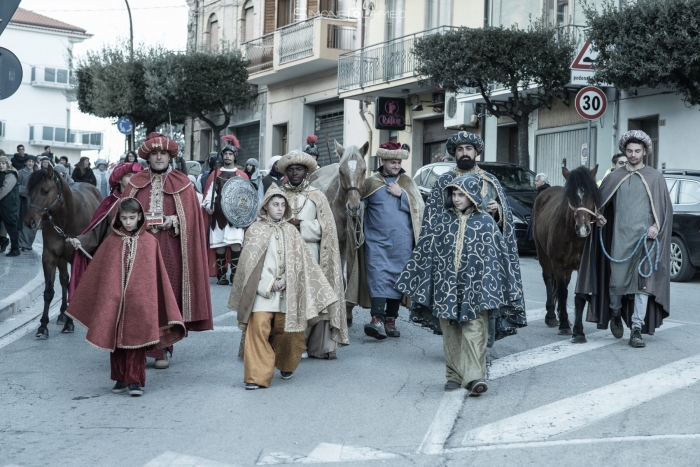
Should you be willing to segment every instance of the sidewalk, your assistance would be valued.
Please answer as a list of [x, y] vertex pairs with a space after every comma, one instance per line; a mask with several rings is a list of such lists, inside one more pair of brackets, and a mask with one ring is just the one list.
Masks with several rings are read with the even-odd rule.
[[32, 301], [43, 293], [44, 285], [41, 256], [43, 248], [42, 234], [39, 230], [32, 251], [22, 252], [20, 256], [7, 258], [5, 255], [9, 249], [0, 255], [0, 323], [18, 313], [24, 308], [30, 305]]

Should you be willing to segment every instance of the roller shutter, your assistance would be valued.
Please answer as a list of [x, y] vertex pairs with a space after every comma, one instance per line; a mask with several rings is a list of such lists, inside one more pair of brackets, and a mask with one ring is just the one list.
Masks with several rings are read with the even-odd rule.
[[[335, 149], [334, 140], [343, 145], [344, 123], [344, 105], [342, 100], [328, 104], [316, 105], [315, 133], [318, 137], [318, 148], [320, 154], [318, 160], [320, 166], [325, 166], [338, 161]], [[302, 147], [306, 145], [305, 140]], [[329, 146], [331, 151], [329, 154]]]
[[234, 132], [240, 143], [241, 147], [239, 160], [237, 161], [239, 165], [243, 165], [250, 157], [260, 161], [260, 125], [258, 121], [256, 123], [249, 125], [233, 128]]
[[[581, 145], [586, 142], [586, 129], [581, 129], [538, 135], [536, 139], [536, 172], [548, 174], [550, 186], [563, 186], [565, 181], [561, 172], [562, 160], [566, 158], [566, 165], [569, 170], [579, 167], [581, 163]], [[597, 159], [596, 149], [597, 129], [593, 126], [591, 137], [591, 149], [589, 157], [589, 167], [594, 167]]]

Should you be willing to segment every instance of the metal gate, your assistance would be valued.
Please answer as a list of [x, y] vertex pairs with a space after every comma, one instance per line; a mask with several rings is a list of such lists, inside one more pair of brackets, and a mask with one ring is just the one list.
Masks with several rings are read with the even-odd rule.
[[260, 123], [257, 122], [253, 124], [234, 128], [235, 134], [239, 141], [241, 146], [240, 151], [240, 155], [237, 162], [242, 167], [249, 158], [253, 158], [259, 161], [260, 159]]
[[[319, 152], [318, 162], [320, 166], [325, 166], [338, 161], [335, 149], [334, 140], [343, 145], [344, 123], [344, 110], [343, 100], [329, 104], [316, 105], [315, 132], [318, 138], [317, 144]], [[306, 145], [304, 140], [304, 146]]]
[[[570, 171], [581, 165], [581, 145], [586, 142], [586, 129], [581, 129], [537, 135], [536, 140], [536, 172], [548, 174], [549, 182], [552, 186], [558, 185], [563, 186], [565, 181], [561, 172], [563, 159], [566, 159], [566, 166]], [[594, 168], [597, 158], [596, 149], [597, 131], [593, 126], [591, 136], [591, 145], [589, 159], [589, 166]]]

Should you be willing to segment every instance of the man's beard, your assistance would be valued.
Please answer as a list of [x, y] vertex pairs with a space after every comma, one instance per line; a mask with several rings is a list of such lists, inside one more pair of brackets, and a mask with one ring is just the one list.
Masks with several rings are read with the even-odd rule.
[[476, 164], [476, 163], [475, 159], [471, 159], [468, 157], [463, 157], [457, 161], [457, 165], [460, 170], [469, 170], [473, 169]]

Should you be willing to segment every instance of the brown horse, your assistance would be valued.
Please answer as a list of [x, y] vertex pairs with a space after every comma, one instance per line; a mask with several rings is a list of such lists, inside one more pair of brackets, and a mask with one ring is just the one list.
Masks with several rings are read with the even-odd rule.
[[[368, 141], [362, 147], [352, 146], [344, 147], [335, 141], [336, 152], [340, 162], [326, 166], [315, 171], [310, 177], [311, 185], [323, 192], [329, 201], [334, 217], [338, 234], [342, 269], [345, 270], [349, 256], [362, 244], [364, 238], [363, 229], [363, 214], [362, 191], [367, 171], [365, 157], [369, 149]], [[347, 303], [348, 315], [348, 325], [352, 325], [352, 309], [355, 304]]]
[[[533, 210], [533, 230], [539, 263], [542, 268], [547, 295], [545, 323], [551, 327], [559, 326], [559, 335], [571, 335], [571, 328], [567, 311], [568, 287], [573, 270], [578, 270], [586, 238], [592, 231], [590, 224], [596, 220], [597, 207], [600, 203], [600, 196], [595, 180], [598, 166], [591, 170], [583, 166], [570, 171], [565, 168], [561, 169], [566, 182], [564, 188], [556, 186], [546, 189], [537, 197]], [[583, 304], [576, 299], [577, 312], [572, 341], [576, 343], [586, 342], [579, 311], [579, 305], [583, 310]], [[553, 311], [557, 303], [557, 314]]]
[[49, 319], [49, 306], [54, 297], [54, 285], [56, 268], [58, 267], [60, 281], [62, 288], [62, 302], [57, 324], [64, 324], [62, 332], [69, 333], [74, 331], [73, 320], [66, 316], [65, 311], [68, 305], [67, 296], [69, 281], [68, 264], [72, 262], [74, 251], [73, 247], [65, 241], [67, 237], [76, 237], [88, 226], [102, 198], [100, 193], [94, 186], [84, 183], [75, 183], [71, 188], [50, 165], [46, 168], [33, 173], [28, 182], [28, 191], [30, 198], [30, 206], [24, 221], [25, 227], [34, 230], [42, 228], [43, 246], [42, 263], [45, 281], [43, 313], [40, 326], [36, 334], [37, 338], [47, 339], [50, 335], [47, 327]]

